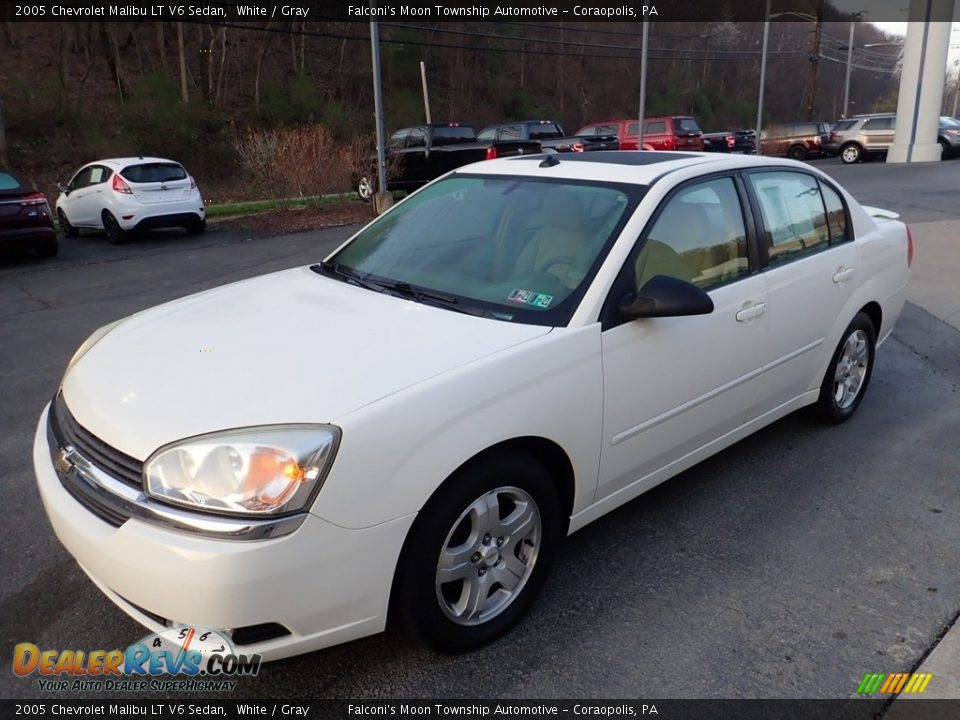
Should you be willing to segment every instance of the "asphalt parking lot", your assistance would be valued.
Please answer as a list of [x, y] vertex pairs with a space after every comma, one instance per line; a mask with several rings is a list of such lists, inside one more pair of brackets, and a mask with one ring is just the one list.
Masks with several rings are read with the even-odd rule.
[[[960, 611], [960, 495], [956, 488], [960, 417], [960, 333], [917, 306], [908, 305], [892, 338], [879, 351], [870, 389], [857, 415], [843, 427], [825, 428], [797, 414], [778, 422], [587, 527], [566, 542], [539, 604], [517, 630], [491, 647], [454, 659], [409, 647], [389, 633], [268, 666], [255, 678], [241, 681], [231, 698], [308, 698], [634, 697], [851, 698], [864, 673], [908, 671], [916, 667]], [[351, 232], [342, 228], [300, 234], [254, 237], [245, 232], [213, 233], [197, 238], [170, 232], [115, 248], [94, 235], [64, 241], [61, 257], [49, 262], [0, 257], [0, 477], [7, 488], [0, 526], [2, 661], [8, 664], [14, 643], [29, 641], [46, 648], [124, 648], [145, 632], [103, 597], [58, 544], [43, 514], [29, 462], [34, 425], [73, 350], [95, 327], [155, 304], [224, 283], [317, 260]], [[890, 208], [915, 223], [960, 218], [960, 162], [929, 166], [842, 165], [831, 160], [818, 162], [865, 203]], [[7, 671], [0, 673], [0, 698], [55, 697]]]

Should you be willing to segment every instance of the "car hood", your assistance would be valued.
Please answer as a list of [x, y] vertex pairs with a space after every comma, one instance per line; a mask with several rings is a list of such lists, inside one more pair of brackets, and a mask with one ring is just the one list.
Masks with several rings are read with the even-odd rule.
[[288, 423], [333, 423], [352, 411], [419, 382], [549, 332], [550, 328], [475, 317], [360, 288], [299, 268], [243, 281], [168, 303], [137, 314], [119, 323], [77, 360], [63, 378], [64, 399], [78, 422], [105, 442], [142, 461], [161, 445], [203, 433], [246, 426]]

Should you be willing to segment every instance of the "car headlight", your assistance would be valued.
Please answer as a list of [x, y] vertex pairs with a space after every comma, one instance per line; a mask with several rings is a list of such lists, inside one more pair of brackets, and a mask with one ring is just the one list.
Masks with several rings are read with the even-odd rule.
[[332, 463], [340, 438], [340, 428], [327, 425], [290, 425], [246, 428], [195, 437], [161, 448], [148, 459], [144, 466], [146, 493], [156, 499], [205, 511], [262, 515], [286, 513], [306, 508], [321, 486]]
[[126, 318], [121, 319], [113, 322], [96, 329], [79, 347], [69, 361], [65, 370], [65, 374], [98, 342], [107, 334]]

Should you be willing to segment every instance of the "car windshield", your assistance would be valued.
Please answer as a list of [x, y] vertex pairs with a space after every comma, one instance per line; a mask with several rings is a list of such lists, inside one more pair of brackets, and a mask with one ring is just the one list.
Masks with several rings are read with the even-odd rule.
[[368, 227], [321, 267], [330, 275], [383, 292], [397, 291], [418, 301], [510, 321], [556, 326], [567, 323], [610, 247], [646, 190], [644, 186], [521, 177], [453, 175], [417, 192]]
[[960, 121], [954, 118], [947, 116], [940, 118], [940, 125], [944, 127], [960, 127]]

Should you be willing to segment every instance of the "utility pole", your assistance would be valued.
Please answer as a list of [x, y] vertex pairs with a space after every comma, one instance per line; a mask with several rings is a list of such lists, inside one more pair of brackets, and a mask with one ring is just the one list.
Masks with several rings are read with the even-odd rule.
[[813, 50], [810, 60], [811, 64], [809, 88], [808, 92], [809, 94], [807, 110], [807, 120], [812, 122], [814, 113], [818, 71], [822, 32], [823, 10], [824, 0], [818, 0], [816, 19], [816, 27], [814, 33]]
[[770, 10], [771, 0], [766, 0], [765, 9], [761, 59], [757, 115], [757, 119], [755, 129], [755, 152], [758, 156], [763, 154], [762, 149], [761, 134], [765, 84], [766, 64], [768, 45], [770, 22]]
[[432, 123], [427, 84], [425, 65], [424, 61], [421, 61], [420, 64], [425, 114], [427, 125]]
[[[385, 141], [379, 44], [379, 33], [378, 22], [370, 21], [370, 35], [374, 90], [374, 100], [378, 178], [378, 191], [374, 198], [375, 210], [379, 213], [384, 212], [392, 203], [392, 197], [387, 191], [387, 186], [385, 162]], [[376, 7], [376, 0], [371, 0], [371, 8]]]
[[842, 114], [842, 119], [847, 119], [849, 110], [849, 95], [852, 64], [852, 59], [854, 43], [854, 21], [850, 21], [849, 26], [849, 32], [847, 54], [847, 59], [845, 75], [845, 84], [843, 105]]
[[640, 84], [638, 129], [637, 144], [637, 150], [642, 150], [643, 148], [646, 88], [649, 27], [648, 21], [645, 18], [642, 23], [641, 73]]

